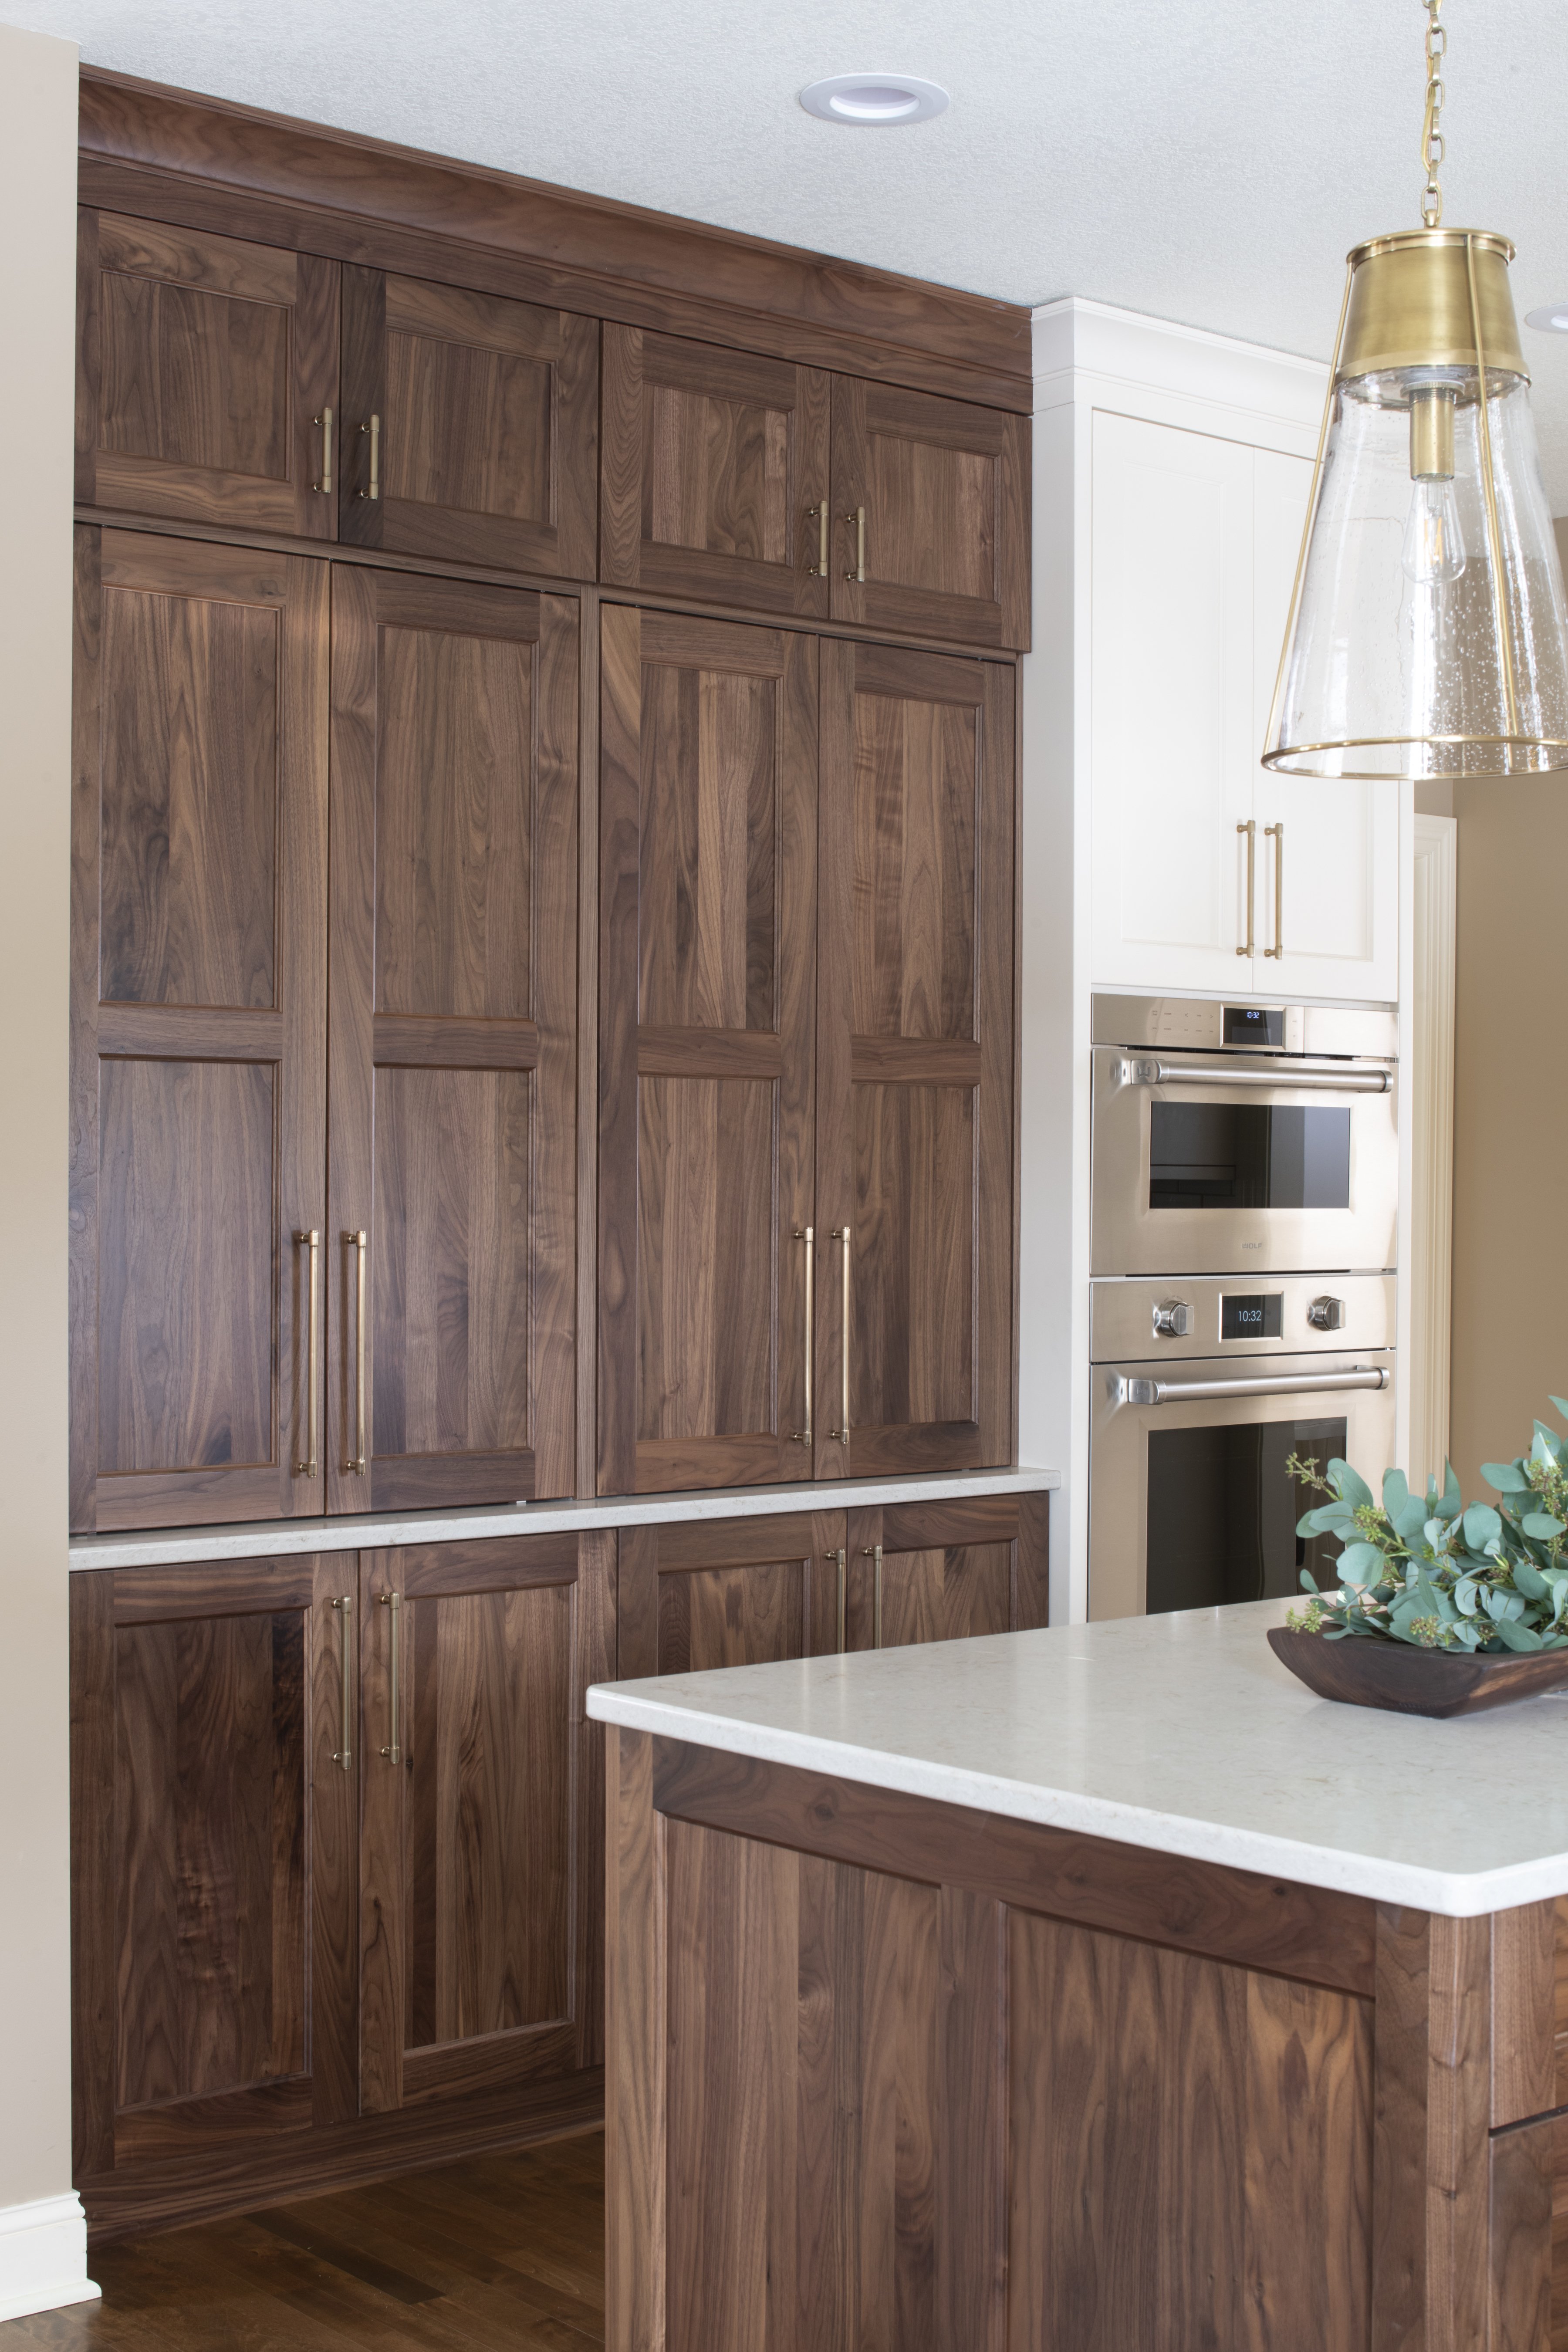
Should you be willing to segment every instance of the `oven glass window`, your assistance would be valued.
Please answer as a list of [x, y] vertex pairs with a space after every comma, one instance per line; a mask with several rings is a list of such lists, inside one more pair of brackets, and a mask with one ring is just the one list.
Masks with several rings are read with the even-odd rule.
[[1350, 1200], [1351, 1110], [1347, 1108], [1155, 1101], [1151, 1105], [1150, 1209], [1348, 1208]]
[[1301, 1566], [1309, 1566], [1325, 1590], [1331, 1586], [1338, 1548], [1331, 1538], [1299, 1538], [1295, 1529], [1300, 1517], [1322, 1497], [1307, 1490], [1286, 1472], [1286, 1462], [1293, 1453], [1323, 1469], [1330, 1459], [1346, 1454], [1347, 1427], [1343, 1417], [1153, 1430], [1148, 1436], [1147, 1606], [1150, 1613], [1297, 1595]]

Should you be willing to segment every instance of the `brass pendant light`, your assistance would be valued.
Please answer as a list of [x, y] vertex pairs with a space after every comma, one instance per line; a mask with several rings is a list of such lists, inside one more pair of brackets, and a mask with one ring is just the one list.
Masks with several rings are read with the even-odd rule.
[[1529, 383], [1506, 272], [1515, 248], [1499, 235], [1441, 226], [1443, 0], [1422, 0], [1427, 15], [1422, 228], [1372, 239], [1351, 251], [1330, 384], [1262, 764], [1308, 777], [1436, 780], [1568, 769], [1568, 605], [1530, 415]]

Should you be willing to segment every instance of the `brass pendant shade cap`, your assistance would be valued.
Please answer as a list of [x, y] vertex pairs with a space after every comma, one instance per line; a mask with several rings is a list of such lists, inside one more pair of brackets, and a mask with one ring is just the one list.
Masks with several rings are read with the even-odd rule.
[[1515, 247], [1499, 234], [1455, 228], [1402, 232], [1365, 241], [1347, 256], [1352, 274], [1336, 383], [1389, 371], [1434, 366], [1478, 368], [1479, 362], [1471, 301], [1471, 271], [1488, 372], [1500, 371], [1529, 381], [1507, 274]]

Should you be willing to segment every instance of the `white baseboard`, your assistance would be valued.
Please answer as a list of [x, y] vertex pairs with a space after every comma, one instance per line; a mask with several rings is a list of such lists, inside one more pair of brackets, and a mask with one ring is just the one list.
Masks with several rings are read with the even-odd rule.
[[97, 2298], [101, 2291], [87, 2275], [87, 2224], [79, 2196], [70, 2193], [0, 2209], [0, 2322]]

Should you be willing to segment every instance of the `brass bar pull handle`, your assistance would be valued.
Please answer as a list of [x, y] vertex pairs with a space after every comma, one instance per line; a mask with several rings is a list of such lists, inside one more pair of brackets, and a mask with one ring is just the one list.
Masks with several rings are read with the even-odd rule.
[[816, 521], [818, 530], [818, 551], [816, 562], [807, 566], [807, 576], [826, 578], [829, 566], [829, 531], [830, 519], [828, 503], [825, 498], [820, 503], [806, 509], [807, 517]]
[[844, 1547], [824, 1556], [836, 1561], [837, 1573], [837, 1650], [841, 1654], [847, 1650], [847, 1552]]
[[805, 1244], [805, 1349], [804, 1385], [805, 1400], [804, 1430], [792, 1433], [792, 1441], [810, 1450], [813, 1445], [814, 1321], [814, 1226], [794, 1228], [794, 1238]]
[[855, 568], [845, 574], [849, 581], [864, 583], [866, 577], [866, 529], [867, 509], [863, 504], [845, 515], [845, 521], [855, 526], [857, 532], [857, 556]]
[[403, 1760], [400, 1744], [400, 1622], [402, 1596], [395, 1591], [376, 1595], [379, 1605], [388, 1608], [390, 1614], [389, 1706], [389, 1742], [379, 1750], [382, 1757], [395, 1766]]
[[1265, 959], [1281, 959], [1283, 954], [1283, 920], [1282, 899], [1283, 850], [1284, 825], [1282, 822], [1265, 827], [1265, 837], [1275, 840], [1275, 945], [1264, 950]]
[[369, 487], [357, 494], [361, 498], [378, 502], [380, 496], [380, 449], [381, 420], [379, 415], [373, 414], [367, 424], [362, 425], [360, 431], [369, 436]]
[[841, 1402], [841, 1424], [830, 1432], [830, 1436], [846, 1447], [849, 1446], [851, 1311], [851, 1233], [847, 1226], [830, 1229], [830, 1238], [840, 1241], [842, 1245]]
[[353, 1696], [352, 1637], [353, 1601], [351, 1594], [331, 1600], [332, 1611], [342, 1612], [341, 1660], [341, 1721], [340, 1748], [331, 1759], [348, 1772], [353, 1767]]
[[333, 412], [331, 406], [325, 406], [312, 421], [321, 429], [322, 436], [322, 457], [321, 477], [311, 487], [318, 493], [331, 495], [333, 488], [332, 476], [332, 441]]
[[1247, 837], [1246, 874], [1247, 937], [1245, 945], [1238, 945], [1236, 951], [1238, 957], [1253, 958], [1255, 951], [1254, 916], [1255, 881], [1256, 820], [1249, 820], [1237, 824], [1237, 833]]
[[365, 1228], [342, 1232], [343, 1245], [353, 1248], [356, 1260], [356, 1438], [354, 1454], [342, 1462], [344, 1472], [363, 1475], [366, 1470], [366, 1304], [368, 1241]]
[[863, 1556], [873, 1559], [873, 1647], [880, 1649], [883, 1640], [883, 1547], [879, 1542], [873, 1547], [866, 1548]]
[[295, 1474], [313, 1477], [319, 1470], [319, 1401], [318, 1380], [319, 1343], [319, 1229], [295, 1230], [293, 1237], [296, 1246], [308, 1245], [307, 1398], [307, 1431], [305, 1458], [295, 1462]]

